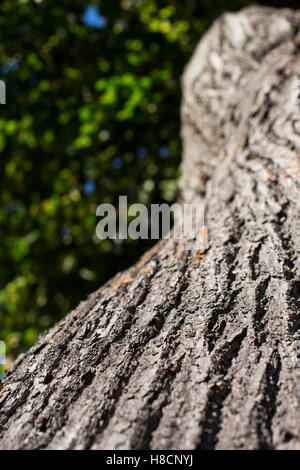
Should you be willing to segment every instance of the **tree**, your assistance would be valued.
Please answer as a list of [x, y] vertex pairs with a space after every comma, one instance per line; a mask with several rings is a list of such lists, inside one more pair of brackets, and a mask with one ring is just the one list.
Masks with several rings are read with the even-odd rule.
[[129, 203], [170, 201], [175, 198], [181, 149], [179, 136], [180, 76], [199, 39], [213, 19], [227, 9], [238, 9], [249, 4], [249, 0], [182, 1], [168, 0], [90, 0], [54, 0], [50, 1], [2, 0], [0, 6], [0, 75], [7, 85], [7, 105], [1, 106], [0, 129], [0, 264], [0, 321], [1, 339], [7, 343], [9, 357], [13, 358], [34, 343], [38, 333], [50, 327], [91, 292], [121, 270], [131, 265], [151, 244], [144, 241], [115, 244], [111, 240], [99, 241], [95, 235], [97, 205], [101, 203], [116, 203], [119, 194], [127, 195]]
[[182, 201], [206, 201], [207, 249], [196, 253], [185, 249], [185, 241], [163, 240], [146, 253], [137, 264], [108, 282], [43, 336], [30, 351], [18, 359], [8, 373], [6, 381], [0, 392], [0, 448], [175, 449], [295, 449], [300, 447], [300, 370], [297, 354], [300, 298], [299, 175], [300, 120], [295, 78], [299, 77], [299, 15], [293, 11], [254, 7], [235, 14], [227, 14], [216, 21], [199, 45], [183, 76], [182, 132], [184, 147], [181, 187]]

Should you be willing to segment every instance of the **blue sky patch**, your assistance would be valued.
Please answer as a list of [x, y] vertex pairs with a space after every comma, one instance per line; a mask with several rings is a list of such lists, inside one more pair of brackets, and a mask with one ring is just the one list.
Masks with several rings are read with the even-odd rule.
[[98, 8], [94, 6], [90, 5], [86, 7], [83, 17], [83, 22], [85, 25], [97, 28], [104, 28], [106, 25], [106, 20], [100, 13]]

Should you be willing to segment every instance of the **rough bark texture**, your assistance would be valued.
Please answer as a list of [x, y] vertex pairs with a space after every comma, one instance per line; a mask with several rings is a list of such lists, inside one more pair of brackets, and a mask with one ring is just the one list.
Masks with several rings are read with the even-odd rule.
[[184, 145], [182, 188], [183, 202], [205, 200], [208, 236], [206, 252], [185, 251], [185, 241], [163, 240], [129, 270], [116, 276], [40, 339], [35, 347], [15, 362], [0, 392], [0, 448], [35, 449], [300, 449], [300, 364], [293, 359], [293, 347], [300, 338], [300, 223], [300, 117], [292, 82], [300, 77], [300, 14], [296, 12], [253, 7], [235, 15], [227, 14], [217, 21], [200, 43], [183, 76], [182, 132]]

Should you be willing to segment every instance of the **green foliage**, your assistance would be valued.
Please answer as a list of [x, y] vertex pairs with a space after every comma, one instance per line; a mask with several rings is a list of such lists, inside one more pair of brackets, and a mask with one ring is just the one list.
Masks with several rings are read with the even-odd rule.
[[33, 344], [38, 333], [51, 325], [93, 290], [119, 270], [124, 269], [148, 247], [146, 242], [129, 242], [119, 245], [108, 240], [100, 242], [95, 235], [97, 221], [95, 213], [98, 204], [106, 202], [118, 205], [118, 195], [128, 195], [130, 202], [171, 202], [175, 197], [181, 148], [179, 136], [180, 76], [199, 39], [211, 22], [225, 10], [239, 9], [249, 1], [210, 1], [108, 0], [94, 3], [107, 23], [101, 28], [87, 26], [82, 20], [87, 3], [76, 0], [2, 0], [0, 6], [0, 75], [7, 83], [7, 104], [0, 107], [0, 176], [1, 180], [0, 229], [0, 338], [6, 341], [11, 357]]

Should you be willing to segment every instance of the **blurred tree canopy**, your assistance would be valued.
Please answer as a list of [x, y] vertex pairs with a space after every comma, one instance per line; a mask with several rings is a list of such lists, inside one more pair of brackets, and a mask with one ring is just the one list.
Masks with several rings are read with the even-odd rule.
[[179, 115], [180, 101], [180, 76], [198, 41], [211, 22], [225, 10], [235, 10], [248, 5], [249, 1], [195, 0], [168, 1], [150, 0], [106, 0], [99, 2], [87, 2], [75, 0], [2, 0], [0, 6], [0, 78], [7, 83], [7, 104], [0, 106], [0, 176], [1, 180], [0, 229], [0, 338], [6, 342], [11, 357], [33, 344], [38, 333], [51, 325], [112, 275], [134, 261], [148, 247], [145, 241], [117, 243], [109, 240], [100, 241], [96, 237], [96, 206], [107, 201], [118, 206], [118, 195], [127, 195], [130, 203], [172, 202], [176, 196], [176, 183], [181, 152]]

